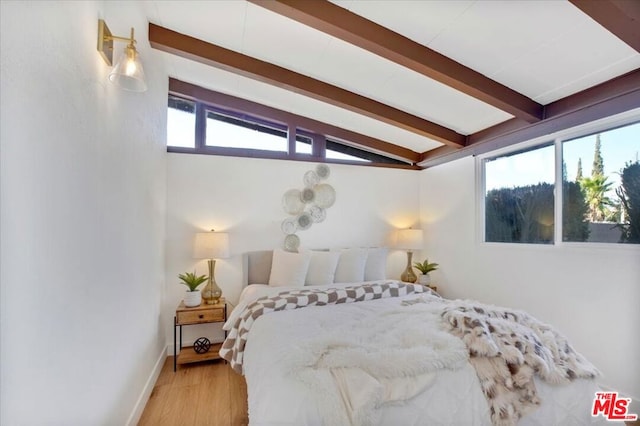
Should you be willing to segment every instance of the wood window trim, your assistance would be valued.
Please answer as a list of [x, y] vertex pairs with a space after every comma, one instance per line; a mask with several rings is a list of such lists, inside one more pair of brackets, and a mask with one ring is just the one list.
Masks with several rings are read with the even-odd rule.
[[545, 118], [538, 122], [531, 124], [516, 118], [509, 120], [468, 136], [466, 146], [458, 150], [452, 150], [447, 145], [422, 153], [421, 159], [418, 163], [422, 168], [431, 167], [473, 155], [479, 155], [529, 140], [535, 139], [541, 136], [564, 130], [635, 109], [640, 107], [640, 70], [635, 70], [628, 73], [564, 98], [560, 99], [545, 106]]
[[[274, 159], [323, 162], [341, 164], [363, 165], [420, 170], [415, 164], [420, 158], [420, 154], [412, 150], [361, 134], [243, 99], [217, 92], [175, 79], [169, 78], [169, 95], [193, 101], [197, 104], [196, 111], [196, 137], [195, 148], [167, 147], [167, 152], [172, 152]], [[219, 109], [237, 114], [238, 116], [247, 115], [259, 120], [279, 124], [289, 128], [299, 130], [306, 136], [313, 135], [312, 154], [295, 154], [295, 131], [289, 138], [289, 152], [280, 152], [250, 149], [206, 146], [204, 142], [206, 129], [206, 108]], [[344, 145], [402, 162], [408, 164], [393, 164], [374, 162], [366, 162], [332, 159], [326, 159], [326, 135]]]

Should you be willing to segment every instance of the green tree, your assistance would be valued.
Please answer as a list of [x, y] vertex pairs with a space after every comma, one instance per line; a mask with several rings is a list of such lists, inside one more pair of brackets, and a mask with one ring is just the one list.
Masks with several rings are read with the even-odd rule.
[[541, 183], [539, 184], [520, 187], [495, 189], [488, 192], [485, 198], [486, 229], [486, 241], [499, 242], [538, 243], [553, 243], [554, 215], [554, 205], [553, 184]]
[[563, 241], [582, 242], [587, 241], [590, 233], [589, 224], [587, 220], [589, 209], [582, 188], [578, 182], [564, 182], [563, 185]]
[[625, 168], [621, 172], [621, 186], [615, 190], [620, 199], [625, 215], [625, 223], [619, 225], [622, 229], [621, 242], [632, 243], [640, 243], [640, 162], [636, 160], [635, 162], [626, 164]]
[[[485, 198], [486, 242], [552, 243], [554, 238], [554, 184], [539, 184], [520, 187], [495, 189], [488, 192]], [[563, 182], [563, 241], [587, 241], [589, 234], [589, 225], [586, 219], [588, 208], [585, 198], [579, 183], [575, 182]]]
[[602, 175], [595, 175], [591, 177], [583, 178], [580, 182], [581, 187], [585, 195], [589, 210], [588, 217], [591, 222], [605, 221], [609, 213], [609, 207], [614, 205], [612, 199], [605, 194], [611, 189], [612, 183], [608, 182], [608, 178]]
[[601, 153], [601, 138], [600, 134], [597, 134], [596, 137], [594, 157], [591, 176], [593, 177], [600, 176], [604, 176], [604, 164], [603, 159]]
[[577, 169], [576, 182], [580, 182], [582, 180], [583, 176], [582, 163], [581, 158], [579, 158], [578, 163]]

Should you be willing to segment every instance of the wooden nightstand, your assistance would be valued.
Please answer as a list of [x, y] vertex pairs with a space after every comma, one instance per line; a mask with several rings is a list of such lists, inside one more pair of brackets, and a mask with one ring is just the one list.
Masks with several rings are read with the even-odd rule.
[[[182, 327], [188, 325], [211, 323], [224, 323], [227, 318], [227, 312], [225, 300], [221, 299], [216, 305], [210, 305], [203, 303], [197, 307], [187, 308], [182, 301], [176, 310], [176, 314], [174, 318], [174, 373], [178, 364], [192, 363], [220, 358], [219, 351], [222, 343], [212, 343], [208, 352], [201, 354], [196, 353], [193, 347], [182, 347]], [[179, 346], [176, 333], [179, 328]], [[178, 347], [181, 353], [177, 354]], [[227, 334], [225, 330], [225, 339]]]

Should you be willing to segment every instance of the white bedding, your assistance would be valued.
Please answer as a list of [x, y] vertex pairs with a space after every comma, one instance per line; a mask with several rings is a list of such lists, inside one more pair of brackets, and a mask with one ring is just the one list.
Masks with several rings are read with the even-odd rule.
[[[447, 368], [438, 369], [426, 375], [418, 382], [414, 379], [403, 386], [395, 386], [396, 390], [410, 389], [397, 401], [383, 402], [375, 409], [373, 416], [357, 416], [358, 407], [353, 407], [352, 413], [342, 405], [334, 411], [343, 410], [339, 413], [325, 409], [331, 403], [360, 400], [359, 389], [365, 390], [375, 386], [370, 383], [360, 386], [352, 386], [360, 380], [374, 382], [380, 378], [352, 374], [333, 376], [334, 383], [347, 382], [342, 390], [351, 386], [353, 394], [345, 397], [337, 385], [334, 390], [327, 387], [332, 379], [314, 381], [302, 370], [291, 367], [300, 365], [301, 354], [317, 339], [339, 338], [345, 334], [345, 324], [371, 324], [370, 336], [377, 336], [380, 329], [384, 329], [385, 323], [381, 316], [383, 312], [392, 313], [399, 310], [403, 299], [416, 299], [416, 294], [401, 298], [389, 298], [365, 302], [313, 307], [272, 313], [258, 318], [251, 329], [244, 356], [244, 369], [248, 390], [249, 419], [251, 425], [323, 425], [344, 424], [419, 425], [491, 425], [487, 402], [482, 392], [474, 369], [467, 361], [448, 363]], [[604, 419], [591, 417], [590, 412], [594, 394], [599, 389], [593, 380], [577, 380], [566, 386], [553, 386], [538, 380], [536, 386], [543, 405], [520, 421], [520, 425], [570, 425], [605, 424]], [[283, 287], [274, 288], [264, 285], [250, 285], [243, 291], [240, 302], [230, 316], [225, 328], [229, 328], [246, 304], [260, 297], [276, 294], [290, 289]], [[346, 417], [357, 421], [335, 421]], [[349, 284], [335, 284], [329, 287], [342, 287]], [[390, 331], [399, 329], [397, 325], [386, 329]], [[417, 393], [413, 398], [402, 400], [413, 393]]]

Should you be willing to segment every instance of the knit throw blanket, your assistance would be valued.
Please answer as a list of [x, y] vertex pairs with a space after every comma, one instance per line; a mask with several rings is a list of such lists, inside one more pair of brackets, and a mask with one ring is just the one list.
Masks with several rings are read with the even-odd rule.
[[422, 293], [428, 291], [423, 286], [392, 281], [365, 284], [335, 289], [305, 289], [283, 292], [275, 296], [261, 298], [248, 305], [233, 325], [219, 352], [221, 357], [229, 362], [234, 371], [242, 374], [243, 355], [248, 335], [254, 322], [261, 316], [272, 312], [297, 309], [309, 306], [317, 306], [366, 301], [390, 297], [399, 297], [414, 293]]
[[577, 378], [596, 378], [599, 374], [598, 370], [581, 355], [572, 348], [565, 337], [552, 327], [542, 323], [523, 312], [485, 305], [473, 302], [455, 300], [443, 309], [442, 317], [452, 334], [462, 339], [468, 348], [471, 362], [475, 369], [485, 396], [489, 404], [492, 422], [496, 426], [516, 425], [518, 420], [540, 404], [533, 379], [534, 374], [544, 380], [553, 384], [565, 384]]

